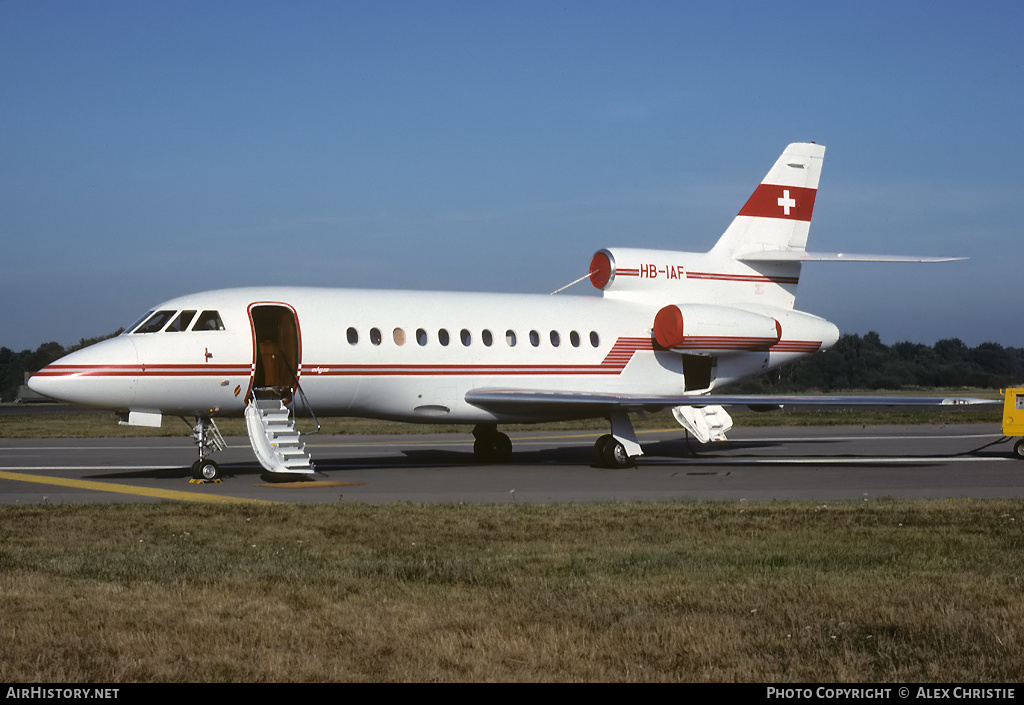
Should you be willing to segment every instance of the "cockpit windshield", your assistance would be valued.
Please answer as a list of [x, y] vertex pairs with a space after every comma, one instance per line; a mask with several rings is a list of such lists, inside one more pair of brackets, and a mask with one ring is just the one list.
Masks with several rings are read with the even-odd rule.
[[150, 311], [126, 331], [136, 334], [153, 333], [161, 331], [170, 332], [180, 332], [189, 330], [189, 326], [195, 321], [191, 328], [192, 331], [211, 331], [224, 330], [223, 322], [218, 312], [212, 310], [204, 311], [197, 316], [197, 310], [184, 310], [179, 312], [174, 310], [161, 310], [156, 312]]
[[205, 330], [224, 330], [224, 326], [218, 311], [203, 311], [192, 330], [196, 331]]
[[196, 314], [196, 310], [183, 310], [166, 329], [169, 332], [178, 332], [187, 330], [190, 323]]
[[161, 330], [174, 315], [176, 311], [170, 310], [161, 310], [154, 314], [139, 327], [134, 332], [138, 334], [156, 332]]
[[144, 321], [148, 319], [154, 312], [152, 309], [142, 316], [129, 326], [125, 328], [122, 334], [126, 335], [134, 332], [137, 327]]

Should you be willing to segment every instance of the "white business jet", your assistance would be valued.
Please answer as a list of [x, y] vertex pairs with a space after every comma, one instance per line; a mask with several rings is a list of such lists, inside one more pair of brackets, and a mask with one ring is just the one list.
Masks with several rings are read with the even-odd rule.
[[601, 297], [276, 287], [220, 290], [175, 298], [152, 309], [121, 335], [67, 355], [32, 376], [28, 386], [43, 395], [84, 406], [114, 410], [126, 424], [156, 426], [168, 415], [193, 418], [199, 457], [191, 471], [196, 479], [216, 479], [221, 471], [206, 455], [224, 446], [214, 418], [245, 415], [254, 453], [267, 471], [279, 475], [312, 474], [315, 469], [293, 425], [296, 411], [414, 422], [474, 424], [475, 456], [485, 462], [508, 461], [513, 445], [497, 424], [605, 417], [612, 428], [594, 444], [599, 464], [610, 467], [630, 466], [642, 452], [628, 414], [632, 411], [672, 409], [677, 420], [700, 441], [721, 440], [732, 424], [724, 405], [925, 405], [981, 402], [972, 399], [722, 395], [717, 390], [832, 346], [840, 334], [833, 323], [793, 308], [803, 261], [949, 261], [945, 258], [811, 253], [806, 246], [825, 148], [814, 143], [789, 145], [716, 244], [708, 253], [616, 248], [599, 250], [590, 261], [589, 279]]

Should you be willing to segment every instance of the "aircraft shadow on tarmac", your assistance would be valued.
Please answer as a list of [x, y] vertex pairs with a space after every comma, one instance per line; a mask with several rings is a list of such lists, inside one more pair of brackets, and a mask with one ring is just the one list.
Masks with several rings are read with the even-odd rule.
[[[845, 467], [878, 467], [880, 459], [850, 454], [804, 454], [766, 455], [762, 452], [783, 445], [772, 441], [731, 441], [703, 444], [685, 439], [670, 439], [645, 443], [646, 455], [638, 461], [639, 465], [671, 466], [677, 464], [683, 468], [752, 467], [768, 468], [810, 463], [823, 465], [841, 464]], [[477, 467], [483, 470], [491, 466], [477, 461], [471, 451], [430, 448], [413, 448], [402, 451], [401, 455], [357, 457], [350, 456], [322, 457], [315, 458], [317, 470], [334, 474], [380, 468], [395, 468], [412, 470], [454, 466]], [[506, 465], [527, 467], [549, 465], [568, 465], [599, 469], [589, 445], [515, 451], [511, 462]], [[186, 466], [104, 473], [87, 476], [91, 479], [186, 479], [190, 477], [190, 468]], [[265, 474], [256, 462], [221, 463], [223, 477], [259, 477]], [[929, 456], [902, 456], [900, 465], [910, 464], [916, 467], [940, 465], [950, 454]], [[982, 458], [1006, 457], [1009, 452], [989, 445], [954, 455]], [[827, 444], [828, 441], [811, 440], [800, 444]]]

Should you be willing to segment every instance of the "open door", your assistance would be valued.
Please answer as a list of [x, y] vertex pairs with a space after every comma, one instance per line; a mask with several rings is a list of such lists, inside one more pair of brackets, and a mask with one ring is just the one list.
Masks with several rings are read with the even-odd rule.
[[300, 344], [298, 324], [294, 310], [285, 304], [255, 304], [250, 307], [249, 313], [253, 329], [255, 365], [252, 387], [254, 392], [262, 390], [261, 396], [271, 393], [289, 404], [298, 384], [298, 373], [300, 361]]

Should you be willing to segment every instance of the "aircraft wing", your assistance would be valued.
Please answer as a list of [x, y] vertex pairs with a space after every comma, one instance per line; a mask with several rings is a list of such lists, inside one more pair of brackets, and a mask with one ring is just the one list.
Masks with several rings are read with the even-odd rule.
[[656, 411], [677, 406], [747, 406], [751, 407], [796, 406], [807, 408], [890, 408], [921, 409], [941, 407], [991, 406], [1003, 404], [1001, 400], [964, 397], [886, 396], [803, 395], [731, 394], [673, 395], [666, 396], [596, 393], [584, 393], [554, 390], [495, 389], [474, 389], [465, 396], [467, 402], [482, 408], [506, 413], [541, 414], [560, 409], [581, 415], [592, 413], [596, 416], [604, 415], [615, 409], [624, 409], [628, 411]]

